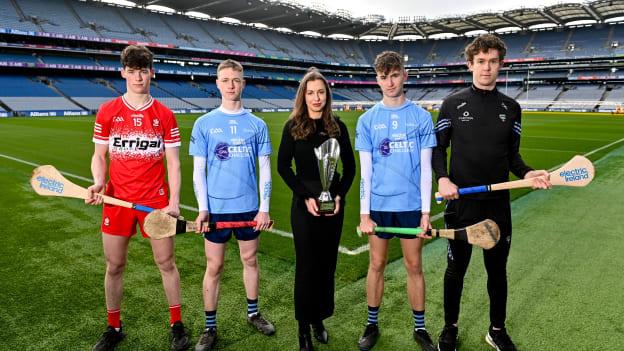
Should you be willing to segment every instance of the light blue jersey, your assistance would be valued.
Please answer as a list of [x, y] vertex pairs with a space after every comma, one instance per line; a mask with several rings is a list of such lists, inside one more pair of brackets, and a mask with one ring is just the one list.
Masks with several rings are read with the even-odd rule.
[[406, 101], [401, 107], [386, 107], [380, 102], [376, 104], [359, 118], [356, 129], [355, 150], [370, 152], [372, 156], [372, 163], [371, 198], [370, 209], [376, 211], [386, 211], [390, 212], [413, 211], [421, 209], [420, 181], [421, 168], [420, 163], [421, 149], [436, 147], [436, 140], [431, 115], [423, 109], [410, 101]]
[[238, 213], [254, 211], [258, 211], [258, 182], [256, 174], [256, 165], [258, 157], [271, 154], [272, 149], [266, 123], [246, 110], [233, 114], [226, 113], [220, 109], [216, 109], [196, 119], [192, 132], [189, 153], [193, 156], [205, 157], [207, 161], [208, 212], [213, 213]]

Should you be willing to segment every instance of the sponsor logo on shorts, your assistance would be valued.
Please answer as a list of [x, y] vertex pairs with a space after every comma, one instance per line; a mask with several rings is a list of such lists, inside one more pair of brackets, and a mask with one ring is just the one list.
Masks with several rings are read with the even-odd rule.
[[105, 217], [103, 222], [105, 226], [109, 226], [110, 225], [110, 221], [109, 217]]
[[39, 186], [40, 188], [49, 190], [57, 193], [62, 194], [64, 190], [64, 186], [63, 183], [57, 181], [52, 179], [41, 176], [39, 176], [36, 178], [38, 182], [39, 180]]
[[578, 168], [570, 170], [559, 172], [560, 177], [562, 177], [566, 183], [569, 182], [574, 182], [586, 179], [590, 178], [589, 177], [589, 173], [587, 169], [588, 168]]

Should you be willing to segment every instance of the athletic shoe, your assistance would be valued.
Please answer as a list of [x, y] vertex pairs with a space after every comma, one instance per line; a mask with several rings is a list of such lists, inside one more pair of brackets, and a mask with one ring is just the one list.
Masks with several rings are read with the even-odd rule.
[[317, 324], [312, 324], [312, 327], [314, 338], [318, 341], [323, 344], [327, 344], [328, 342], [328, 333], [322, 322], [321, 322]]
[[124, 339], [126, 335], [122, 332], [122, 328], [118, 332], [113, 326], [108, 326], [106, 331], [102, 335], [95, 346], [93, 347], [92, 351], [111, 351], [115, 349], [116, 345]]
[[371, 349], [376, 343], [380, 335], [379, 329], [377, 324], [368, 324], [366, 327], [364, 332], [361, 338], [359, 339], [358, 344], [359, 349], [363, 351], [367, 351]]
[[415, 340], [420, 346], [422, 351], [437, 351], [437, 349], [433, 344], [432, 340], [430, 337], [428, 332], [424, 329], [414, 329], [413, 336]]
[[252, 325], [259, 331], [265, 335], [269, 336], [275, 334], [275, 329], [274, 325], [263, 317], [260, 313], [257, 313], [247, 318], [248, 323]]
[[458, 340], [458, 328], [452, 325], [448, 325], [443, 328], [440, 334], [438, 342], [438, 351], [456, 351]]
[[215, 345], [217, 340], [217, 333], [216, 328], [209, 328], [204, 330], [201, 335], [195, 347], [195, 351], [211, 351]]
[[176, 321], [171, 328], [171, 333], [172, 337], [171, 344], [171, 351], [183, 351], [189, 348], [191, 344], [190, 339], [188, 332], [181, 321]]
[[515, 351], [517, 350], [515, 346], [507, 333], [505, 327], [499, 330], [495, 330], [490, 327], [488, 332], [485, 338], [486, 342], [498, 351]]

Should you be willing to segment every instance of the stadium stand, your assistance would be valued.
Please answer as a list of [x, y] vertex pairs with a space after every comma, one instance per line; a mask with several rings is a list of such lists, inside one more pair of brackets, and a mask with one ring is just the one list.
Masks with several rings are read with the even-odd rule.
[[554, 103], [548, 108], [554, 110], [560, 109], [565, 110], [573, 110], [577, 109], [584, 110], [593, 109], [605, 92], [605, 88], [603, 86], [591, 85], [576, 85], [563, 88], [565, 89]]
[[[92, 0], [0, 0], [0, 68], [3, 72], [1, 83], [4, 87], [20, 85], [19, 89], [3, 89], [0, 99], [13, 114], [42, 108], [93, 111], [104, 101], [125, 91], [124, 83], [115, 71], [119, 69], [118, 52], [129, 40], [147, 43], [156, 53], [153, 95], [177, 111], [215, 108], [219, 104], [218, 92], [213, 82], [217, 63], [225, 57], [234, 57], [244, 63], [247, 86], [244, 95], [247, 106], [254, 109], [291, 109], [297, 82], [310, 65], [319, 66], [334, 86], [334, 100], [338, 108], [350, 104], [369, 105], [380, 98], [371, 65], [376, 54], [384, 50], [395, 50], [404, 55], [410, 74], [406, 87], [408, 98], [434, 108], [449, 94], [469, 84], [471, 77], [464, 64], [463, 49], [472, 38], [461, 34], [476, 29], [476, 21], [491, 31], [513, 22], [522, 26], [522, 31], [500, 34], [507, 43], [509, 68], [501, 73], [499, 89], [518, 99], [527, 109], [612, 110], [623, 98], [621, 83], [624, 77], [618, 73], [624, 41], [624, 25], [606, 20], [624, 14], [624, 7], [599, 0], [576, 6], [574, 12], [563, 5], [550, 6], [546, 12], [536, 9], [514, 10], [496, 14], [482, 14], [438, 20], [434, 26], [427, 21], [402, 24], [380, 22], [366, 23], [325, 13], [295, 28], [295, 32], [313, 30], [326, 35], [341, 30], [356, 37], [367, 34], [383, 36], [390, 39], [395, 35], [417, 35], [426, 37], [419, 40], [388, 40], [336, 39], [281, 32], [245, 24], [259, 22], [279, 27], [270, 20], [285, 10], [280, 3], [264, 4], [256, 10], [257, 0], [249, 0], [245, 8], [219, 6], [210, 20], [181, 15], [192, 1], [179, 3], [178, 13], [168, 14], [143, 9], [115, 6]], [[569, 26], [562, 20], [571, 21], [593, 16], [601, 19], [597, 24]], [[529, 30], [528, 26], [540, 22], [555, 22], [556, 28]], [[214, 19], [239, 14], [242, 24], [225, 23]], [[427, 36], [446, 32], [461, 35], [448, 39], [431, 39]], [[294, 16], [306, 14], [306, 9], [289, 6]], [[545, 12], [557, 13], [559, 17], [547, 16]], [[25, 103], [31, 98], [40, 102]], [[149, 3], [160, 4], [158, 0]]]

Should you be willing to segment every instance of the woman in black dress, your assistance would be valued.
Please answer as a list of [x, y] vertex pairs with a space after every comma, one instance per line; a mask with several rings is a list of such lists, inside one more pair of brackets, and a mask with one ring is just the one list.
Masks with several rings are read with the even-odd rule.
[[[322, 343], [328, 343], [328, 335], [322, 321], [332, 315], [334, 308], [334, 278], [338, 251], [344, 216], [344, 199], [353, 181], [355, 174], [355, 159], [346, 125], [334, 115], [331, 108], [331, 91], [326, 79], [315, 69], [311, 69], [301, 80], [296, 96], [294, 109], [284, 127], [278, 154], [278, 172], [293, 192], [291, 211], [291, 222], [294, 239], [296, 259], [295, 285], [294, 289], [295, 317], [299, 324], [299, 342], [301, 350], [313, 350], [310, 328], [312, 326], [315, 338]], [[342, 164], [342, 177], [336, 170], [329, 191], [335, 201], [335, 212], [325, 215], [319, 214], [316, 201], [321, 191], [320, 175], [314, 149], [330, 138], [338, 139], [340, 147], [340, 157]], [[291, 165], [294, 158], [296, 173]]]

